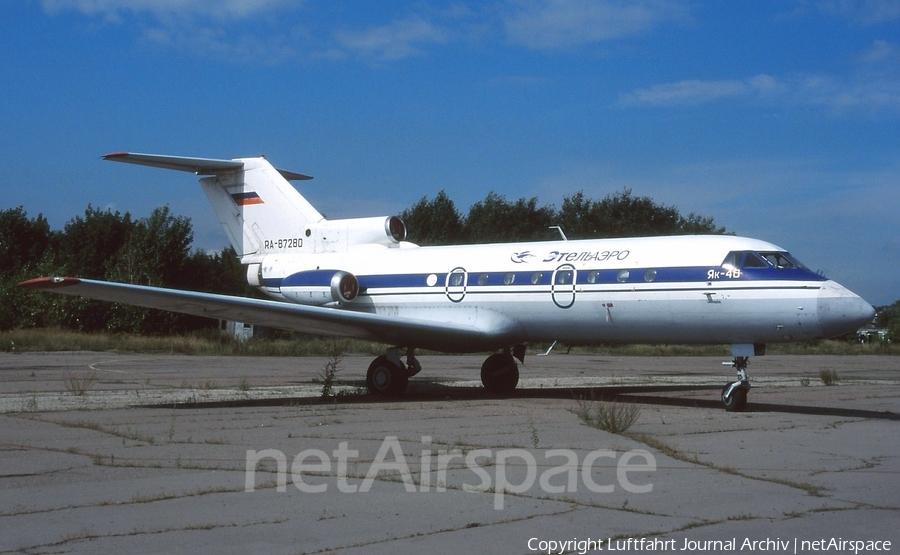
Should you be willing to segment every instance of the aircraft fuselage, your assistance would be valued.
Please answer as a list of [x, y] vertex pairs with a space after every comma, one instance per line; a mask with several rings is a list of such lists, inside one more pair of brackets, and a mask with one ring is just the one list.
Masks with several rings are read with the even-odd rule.
[[[377, 247], [311, 255], [280, 254], [265, 258], [256, 270], [258, 288], [277, 300], [387, 315], [401, 319], [464, 322], [498, 331], [482, 348], [501, 348], [510, 344], [558, 341], [573, 344], [656, 342], [660, 343], [749, 344], [807, 341], [849, 332], [871, 319], [870, 307], [854, 293], [797, 263], [778, 246], [758, 240], [731, 236], [678, 236], [439, 247]], [[333, 298], [329, 286], [335, 271], [350, 273], [358, 280], [359, 294], [349, 302]], [[446, 351], [473, 351], [471, 341], [452, 344], [442, 338], [439, 345], [416, 345]], [[780, 267], [767, 262], [759, 253], [778, 253], [791, 263]], [[736, 265], [726, 263], [736, 256], [743, 257]], [[746, 265], [747, 253], [756, 253]]]

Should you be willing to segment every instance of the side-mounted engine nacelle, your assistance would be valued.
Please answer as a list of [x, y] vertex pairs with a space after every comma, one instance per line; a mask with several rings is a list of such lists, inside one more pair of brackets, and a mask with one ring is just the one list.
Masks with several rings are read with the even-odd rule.
[[357, 278], [349, 272], [338, 270], [309, 270], [295, 273], [288, 276], [281, 280], [280, 293], [286, 300], [300, 304], [320, 306], [337, 304], [343, 306], [352, 302], [359, 296], [360, 288]]
[[342, 306], [351, 303], [359, 296], [360, 288], [358, 280], [352, 273], [340, 270], [326, 269], [312, 269], [296, 271], [299, 264], [297, 257], [277, 255], [265, 258], [261, 263], [250, 263], [247, 268], [247, 279], [249, 284], [284, 300], [300, 304], [320, 306], [337, 304]]
[[396, 216], [360, 218], [327, 221], [322, 221], [306, 232], [307, 236], [315, 240], [315, 252], [339, 252], [358, 245], [372, 245], [395, 246], [406, 239], [407, 232], [405, 224], [400, 217]]

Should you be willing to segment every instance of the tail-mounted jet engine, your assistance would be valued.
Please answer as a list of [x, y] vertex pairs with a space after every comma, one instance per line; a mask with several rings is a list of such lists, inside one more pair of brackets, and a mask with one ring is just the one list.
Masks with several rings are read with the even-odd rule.
[[305, 232], [306, 236], [313, 240], [315, 252], [342, 252], [359, 245], [378, 245], [393, 247], [405, 240], [407, 235], [407, 229], [401, 218], [397, 216], [364, 218], [323, 221]]

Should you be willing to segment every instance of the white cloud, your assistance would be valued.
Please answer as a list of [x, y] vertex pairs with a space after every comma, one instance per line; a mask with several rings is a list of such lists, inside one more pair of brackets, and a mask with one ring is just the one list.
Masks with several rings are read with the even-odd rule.
[[784, 90], [784, 85], [775, 78], [767, 75], [758, 75], [744, 80], [716, 80], [712, 81], [696, 80], [686, 80], [678, 82], [656, 85], [620, 95], [617, 105], [624, 106], [672, 106], [697, 105], [716, 101], [720, 99], [772, 94]]
[[332, 27], [304, 20], [293, 24], [282, 15], [303, 8], [303, 1], [292, 0], [40, 0], [45, 12], [53, 16], [69, 11], [104, 20], [114, 24], [132, 24], [137, 28], [143, 40], [160, 46], [188, 51], [194, 54], [238, 61], [275, 62], [304, 53], [311, 58], [339, 60], [354, 57], [381, 62], [401, 59], [424, 54], [429, 45], [448, 43], [452, 32], [458, 32], [449, 23], [472, 15], [467, 8], [453, 7], [442, 10], [426, 10], [427, 16], [413, 14], [395, 19], [386, 24], [365, 28], [334, 31]]
[[[176, 49], [198, 55], [244, 63], [248, 62], [267, 63], [276, 62], [295, 55], [297, 50], [290, 44], [291, 38], [286, 31], [274, 32], [270, 26], [277, 22], [272, 16], [303, 5], [299, 1], [283, 0], [41, 0], [44, 11], [53, 16], [70, 10], [91, 17], [96, 17], [113, 24], [134, 26], [140, 41], [170, 49]], [[261, 20], [267, 27], [264, 32], [259, 32], [255, 24]]]
[[833, 15], [846, 18], [856, 24], [865, 26], [876, 25], [900, 19], [900, 4], [895, 0], [820, 0], [818, 7], [821, 11]]
[[279, 35], [263, 35], [235, 32], [222, 27], [192, 26], [175, 26], [150, 27], [143, 32], [142, 39], [165, 48], [173, 48], [188, 52], [194, 55], [203, 56], [240, 63], [257, 63], [270, 64], [279, 62], [296, 55], [296, 50]]
[[895, 62], [900, 61], [900, 53], [895, 45], [885, 40], [876, 39], [870, 48], [859, 56], [859, 61], [869, 64], [877, 64], [887, 62]]
[[342, 49], [356, 54], [364, 58], [379, 61], [386, 61], [400, 59], [423, 54], [422, 45], [431, 44], [441, 44], [448, 41], [448, 33], [420, 16], [412, 15], [385, 25], [371, 28], [363, 31], [341, 31], [335, 34], [336, 39]]
[[193, 0], [189, 1], [179, 0], [41, 0], [42, 7], [47, 13], [54, 14], [70, 10], [93, 16], [101, 16], [112, 21], [120, 21], [123, 13], [149, 13], [158, 19], [165, 20], [174, 16], [194, 15], [218, 20], [241, 19], [262, 14], [268, 14], [281, 9], [296, 6], [297, 2], [289, 0]]
[[687, 19], [687, 10], [679, 3], [669, 0], [521, 0], [514, 3], [504, 18], [504, 26], [510, 42], [535, 49], [556, 49], [616, 39], [644, 32], [666, 21]]
[[828, 75], [809, 75], [786, 78], [778, 78], [763, 74], [739, 80], [689, 80], [655, 85], [620, 94], [616, 104], [620, 107], [666, 107], [693, 106], [726, 100], [737, 100], [763, 102], [780, 102], [786, 105], [799, 106], [824, 107], [838, 114], [851, 110], [890, 111], [900, 110], [900, 80], [888, 73], [882, 75], [869, 73], [847, 78], [839, 78]]

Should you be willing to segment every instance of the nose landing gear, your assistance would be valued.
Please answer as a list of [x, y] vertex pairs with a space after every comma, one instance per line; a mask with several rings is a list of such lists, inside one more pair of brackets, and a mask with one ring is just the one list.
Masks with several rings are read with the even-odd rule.
[[737, 380], [726, 385], [722, 391], [722, 401], [727, 412], [736, 412], [743, 411], [746, 407], [748, 393], [750, 389], [750, 384], [747, 372], [747, 368], [749, 361], [749, 357], [743, 356], [735, 356], [731, 364], [736, 370], [738, 378]]

